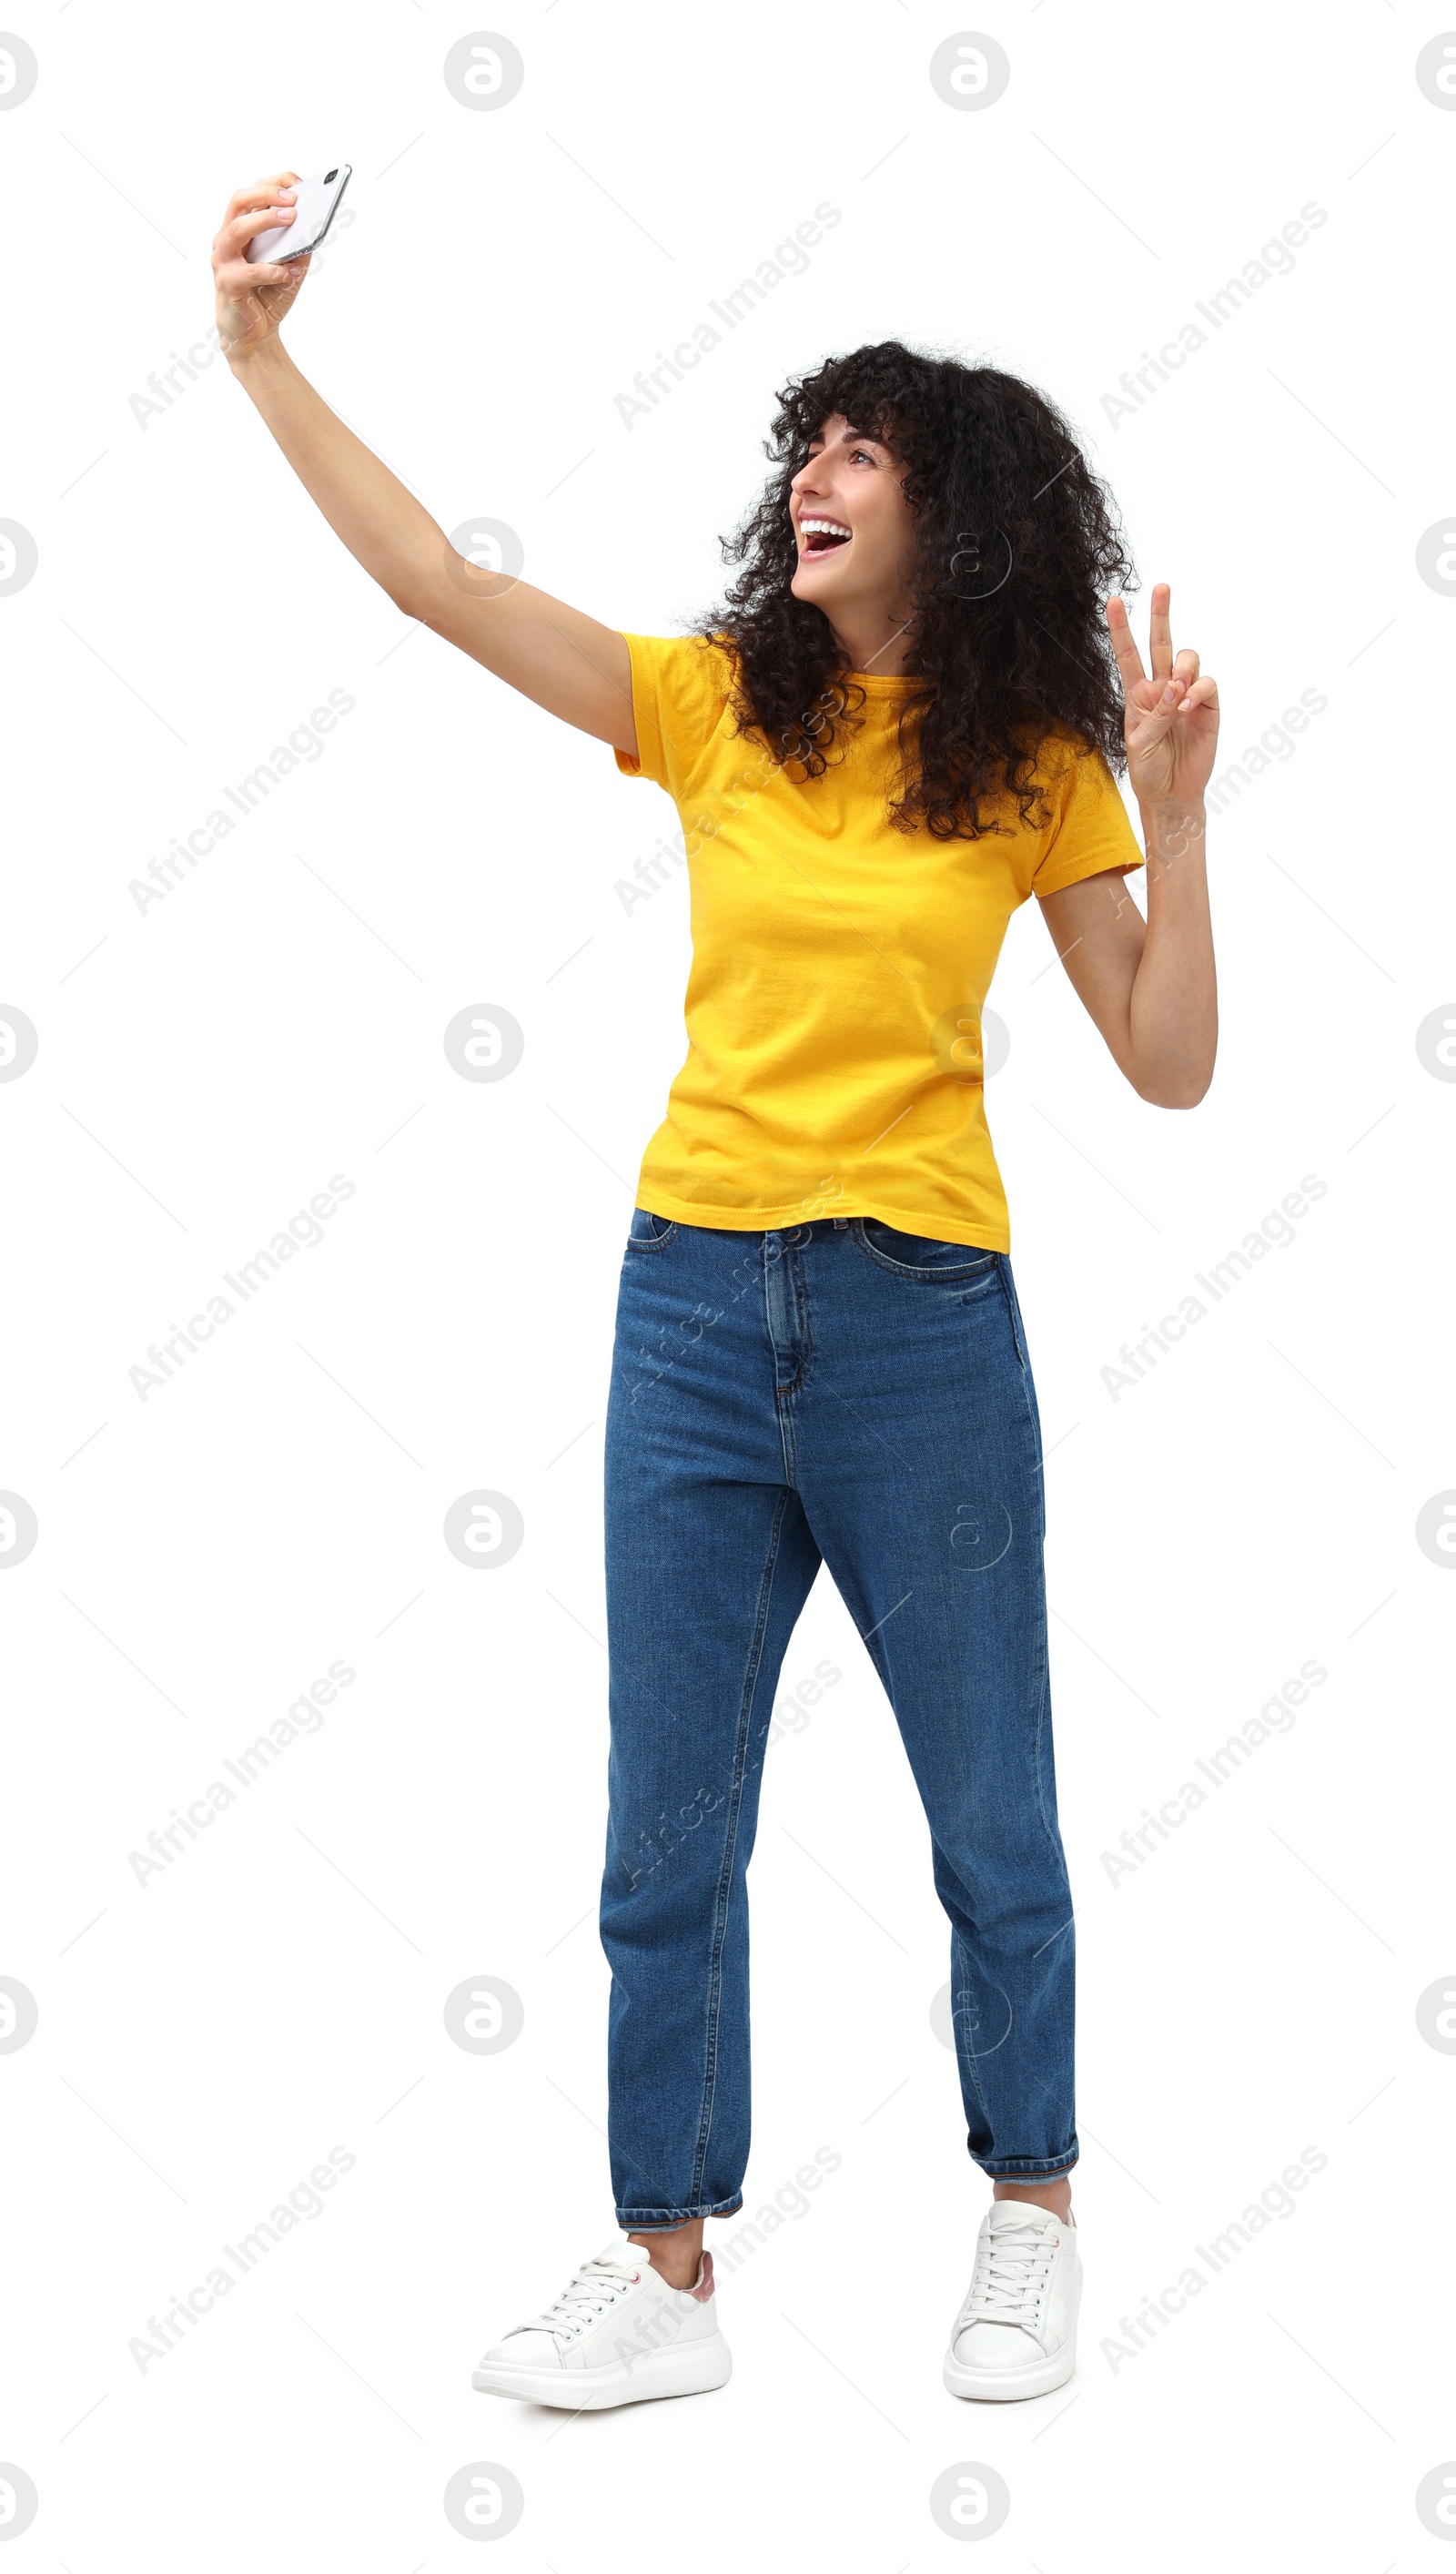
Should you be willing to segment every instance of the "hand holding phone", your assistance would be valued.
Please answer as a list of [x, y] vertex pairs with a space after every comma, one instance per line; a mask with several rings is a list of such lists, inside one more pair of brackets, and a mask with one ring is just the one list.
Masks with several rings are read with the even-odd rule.
[[304, 180], [291, 170], [258, 180], [233, 192], [212, 248], [219, 347], [230, 364], [250, 359], [279, 339], [279, 326], [289, 313], [309, 270], [309, 256], [328, 230], [350, 174], [349, 165], [337, 165], [315, 180]]
[[262, 262], [287, 262], [303, 257], [319, 247], [328, 231], [351, 175], [351, 165], [339, 164], [321, 175], [296, 182], [293, 223], [270, 228], [253, 236], [243, 255], [250, 264]]

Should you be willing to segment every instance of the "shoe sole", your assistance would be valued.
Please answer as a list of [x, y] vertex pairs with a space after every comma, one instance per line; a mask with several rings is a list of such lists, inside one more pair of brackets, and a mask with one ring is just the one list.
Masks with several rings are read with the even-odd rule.
[[474, 2390], [574, 2411], [612, 2408], [633, 2402], [716, 2390], [729, 2380], [732, 2364], [728, 2348], [721, 2332], [688, 2347], [650, 2353], [629, 2374], [619, 2366], [589, 2370], [549, 2372], [534, 2368], [480, 2367], [473, 2373]]
[[1050, 2357], [1011, 2371], [977, 2369], [955, 2360], [952, 2349], [946, 2353], [943, 2368], [943, 2382], [948, 2392], [962, 2399], [997, 2401], [1018, 2400], [1054, 2391], [1069, 2380], [1075, 2369], [1075, 2346], [1073, 2341]]

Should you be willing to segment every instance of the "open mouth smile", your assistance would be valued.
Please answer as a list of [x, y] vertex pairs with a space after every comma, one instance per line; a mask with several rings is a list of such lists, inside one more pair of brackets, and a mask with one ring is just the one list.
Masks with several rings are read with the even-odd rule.
[[852, 531], [844, 524], [823, 518], [806, 516], [800, 519], [798, 531], [802, 558], [814, 559], [835, 551], [851, 541]]

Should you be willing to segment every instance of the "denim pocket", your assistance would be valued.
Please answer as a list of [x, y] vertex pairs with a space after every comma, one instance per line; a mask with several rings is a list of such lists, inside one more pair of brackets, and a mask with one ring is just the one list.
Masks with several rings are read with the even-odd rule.
[[678, 1229], [676, 1220], [669, 1220], [639, 1206], [634, 1209], [627, 1246], [629, 1250], [652, 1252], [664, 1248]]
[[861, 1247], [879, 1267], [904, 1278], [936, 1282], [961, 1284], [993, 1276], [999, 1256], [994, 1250], [903, 1232], [875, 1218], [854, 1218], [852, 1230]]

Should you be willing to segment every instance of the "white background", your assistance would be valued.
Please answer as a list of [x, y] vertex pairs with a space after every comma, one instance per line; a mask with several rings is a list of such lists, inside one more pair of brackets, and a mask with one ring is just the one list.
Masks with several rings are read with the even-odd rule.
[[[228, 13], [71, 0], [12, 22], [41, 63], [35, 95], [0, 120], [11, 404], [0, 514], [32, 532], [40, 569], [0, 605], [13, 825], [2, 998], [40, 1031], [33, 1069], [3, 1090], [8, 1374], [0, 1480], [37, 1512], [39, 1543], [0, 1583], [9, 1671], [2, 1970], [36, 1995], [37, 2034], [1, 2061], [8, 2146], [4, 2450], [41, 2497], [15, 2561], [48, 2569], [313, 2566], [396, 2574], [476, 2562], [440, 2500], [463, 2463], [508, 2465], [527, 2502], [499, 2557], [535, 2571], [822, 2559], [869, 2574], [961, 2561], [926, 2500], [947, 2465], [993, 2464], [1012, 2502], [983, 2559], [1014, 2571], [1303, 2559], [1353, 2574], [1445, 2561], [1414, 2507], [1416, 2482], [1449, 2455], [1451, 2057], [1420, 2037], [1416, 1998], [1452, 1970], [1445, 1573], [1415, 1543], [1417, 1511], [1456, 1482], [1448, 1402], [1450, 1085], [1421, 1067], [1414, 1033], [1455, 987], [1448, 878], [1449, 602], [1417, 576], [1416, 544], [1451, 503], [1442, 234], [1456, 121], [1420, 94], [1414, 59], [1444, 22], [1384, 4], [1137, 14], [1052, 0], [973, 18], [1010, 56], [1005, 97], [963, 114], [930, 88], [929, 54], [966, 22], [905, 0], [689, 12], [522, 6], [500, 22], [527, 64], [511, 105], [473, 114], [443, 84], [446, 48], [482, 22], [421, 3]], [[1119, 1080], [1027, 906], [992, 991], [1012, 1046], [989, 1096], [1046, 1439], [1057, 1768], [1080, 1930], [1083, 2327], [1073, 2386], [1022, 2407], [957, 2406], [938, 2373], [985, 2194], [929, 2007], [949, 1968], [923, 1828], [887, 1706], [825, 1576], [789, 1649], [784, 1691], [828, 1657], [844, 1678], [770, 1754], [754, 1874], [754, 2212], [822, 2145], [841, 2163], [723, 2283], [736, 2375], [722, 2394], [573, 2420], [474, 2396], [473, 2360], [611, 2233], [597, 1897], [606, 1798], [600, 1456], [616, 1284], [639, 1159], [683, 1052], [686, 879], [628, 913], [613, 888], [675, 819], [660, 794], [399, 616], [332, 538], [220, 363], [141, 419], [130, 400], [210, 323], [209, 242], [236, 183], [348, 157], [353, 221], [316, 266], [287, 334], [300, 365], [451, 529], [484, 512], [520, 532], [529, 578], [617, 626], [668, 634], [719, 593], [717, 541], [754, 493], [774, 388], [826, 352], [892, 334], [1022, 372], [1065, 406], [1224, 698], [1223, 770], [1310, 688], [1329, 705], [1210, 827], [1223, 1041], [1214, 1089], [1194, 1115], [1152, 1111]], [[825, 199], [843, 216], [809, 262], [631, 430], [614, 400]], [[323, 1722], [145, 1887], [128, 1861], [337, 1658], [358, 1674]], [[338, 1172], [356, 1194], [230, 1324], [143, 1402], [127, 1372]], [[145, 912], [127, 887], [337, 688], [358, 701], [315, 759]], [[1114, 1402], [1100, 1371], [1311, 1172], [1328, 1192], [1181, 1345]], [[1101, 1859], [1308, 1659], [1329, 1679], [1173, 1839], [1113, 1884]], [[140, 2370], [127, 2347], [337, 2145], [355, 2167], [168, 2355]], [[1171, 382], [1114, 425], [1102, 399], [1312, 200], [1328, 221]], [[1308, 2146], [1326, 2166], [1135, 2358], [1100, 2347]], [[527, 1537], [510, 1565], [473, 1573], [442, 1542], [449, 1503], [483, 1486], [517, 1501]], [[441, 1035], [477, 1001], [521, 1021], [525, 1060], [498, 1085], [459, 1079]], [[446, 2034], [445, 1995], [484, 1973], [521, 1994], [524, 2033], [482, 2058]]]

